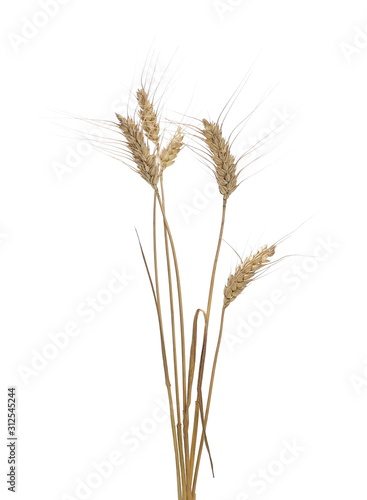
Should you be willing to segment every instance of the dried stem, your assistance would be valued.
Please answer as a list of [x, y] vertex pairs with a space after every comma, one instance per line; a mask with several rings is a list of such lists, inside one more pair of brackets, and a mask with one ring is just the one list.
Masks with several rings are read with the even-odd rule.
[[[200, 412], [200, 404], [202, 404], [202, 395], [201, 393], [206, 353], [206, 341], [208, 332], [212, 301], [217, 267], [223, 236], [225, 222], [227, 203], [227, 198], [223, 197], [222, 215], [216, 251], [213, 264], [209, 289], [207, 305], [205, 317], [204, 337], [203, 344], [202, 353], [199, 371], [198, 390], [198, 398], [195, 409], [194, 425], [192, 439], [190, 459], [190, 485], [194, 468], [197, 437], [198, 423]], [[206, 422], [204, 420], [204, 427], [201, 437], [196, 466], [196, 470], [199, 469], [203, 446], [204, 442]], [[195, 494], [196, 482], [192, 486], [192, 493]]]
[[[182, 381], [183, 404], [183, 408], [186, 408], [187, 402], [187, 394], [186, 371], [186, 348], [185, 341], [184, 322], [183, 305], [181, 283], [177, 255], [173, 238], [167, 219], [163, 203], [160, 195], [158, 189], [155, 190], [157, 200], [158, 200], [163, 218], [165, 230], [169, 240], [174, 264], [176, 278], [179, 312], [180, 324], [181, 346]], [[185, 467], [181, 467], [182, 479], [186, 485], [186, 478]], [[180, 462], [184, 462], [183, 457]]]
[[[170, 412], [170, 418], [171, 426], [174, 448], [176, 468], [178, 498], [182, 500], [182, 495], [180, 475], [180, 464], [175, 421], [173, 402], [169, 373], [166, 350], [164, 335], [164, 331], [161, 307], [159, 296], [159, 280], [156, 278], [156, 284], [158, 284], [158, 294], [155, 289], [149, 270], [142, 246], [139, 238], [139, 243], [144, 262], [149, 279], [156, 307], [157, 317], [158, 317], [162, 356], [166, 386], [168, 395]], [[156, 237], [154, 236], [154, 261], [155, 273], [158, 277], [157, 268]], [[156, 222], [155, 209], [156, 203], [154, 200], [153, 214], [153, 226], [154, 234], [156, 235]]]
[[[208, 398], [205, 412], [204, 423], [204, 428], [206, 428], [210, 409], [211, 400], [216, 369], [217, 363], [222, 337], [224, 321], [225, 312], [226, 308], [223, 305], [221, 316], [220, 326], [218, 339], [214, 358], [211, 375], [209, 389], [208, 394]], [[198, 458], [195, 470], [194, 478], [193, 483], [193, 492], [195, 492], [200, 464], [200, 458], [202, 453], [203, 443], [203, 436], [201, 439], [198, 455]]]
[[[168, 233], [166, 227], [164, 227], [164, 233], [165, 251], [166, 259], [169, 290], [170, 313], [171, 317], [172, 348], [173, 352], [174, 375], [175, 383], [176, 408], [177, 414], [177, 433], [179, 441], [181, 472], [182, 476], [182, 470], [185, 466], [186, 461], [186, 457], [188, 453], [188, 442], [184, 439], [185, 461], [181, 453], [183, 444], [182, 441], [182, 433], [181, 412], [179, 383], [178, 370], [177, 347], [176, 338], [175, 315], [173, 293], [173, 287], [171, 267], [169, 241]], [[163, 181], [163, 177], [162, 175], [160, 184], [161, 190], [162, 207], [165, 213], [165, 202]], [[186, 488], [186, 484], [182, 484], [182, 490]]]

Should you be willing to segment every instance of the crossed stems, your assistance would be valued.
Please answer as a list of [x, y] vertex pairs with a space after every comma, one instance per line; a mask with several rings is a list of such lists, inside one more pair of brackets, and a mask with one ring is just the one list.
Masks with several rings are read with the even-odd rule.
[[[209, 448], [206, 436], [206, 432], [217, 362], [222, 336], [225, 310], [223, 306], [217, 345], [212, 368], [206, 408], [204, 413], [203, 405], [202, 390], [209, 324], [217, 265], [220, 252], [225, 222], [227, 199], [223, 198], [222, 216], [217, 246], [211, 276], [206, 311], [200, 309], [196, 311], [194, 319], [189, 371], [187, 384], [185, 334], [181, 283], [176, 251], [171, 231], [166, 217], [163, 181], [162, 175], [160, 182], [161, 194], [157, 187], [154, 192], [153, 223], [154, 269], [155, 281], [153, 285], [143, 251], [143, 256], [151, 284], [157, 311], [160, 334], [162, 357], [169, 402], [171, 426], [174, 446], [176, 469], [178, 500], [195, 500], [198, 475], [204, 442], [207, 446], [209, 455], [211, 461]], [[161, 306], [159, 281], [157, 241], [157, 203], [158, 201], [164, 224], [164, 239], [168, 280], [171, 323], [176, 408], [177, 424], [175, 413], [168, 365]], [[200, 362], [198, 370], [197, 393], [197, 399], [195, 405], [194, 421], [190, 448], [189, 437], [189, 412], [195, 367], [198, 317], [201, 312], [204, 317], [204, 331]], [[171, 254], [173, 259], [177, 290], [181, 344], [182, 389], [183, 423], [182, 429], [177, 347], [172, 273], [171, 264]], [[202, 429], [196, 461], [195, 460], [199, 421], [201, 417]]]

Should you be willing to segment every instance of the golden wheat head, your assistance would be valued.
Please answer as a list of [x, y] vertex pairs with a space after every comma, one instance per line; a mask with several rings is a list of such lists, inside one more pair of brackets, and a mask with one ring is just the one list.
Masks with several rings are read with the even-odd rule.
[[200, 131], [203, 136], [206, 145], [208, 149], [209, 155], [213, 164], [214, 168], [213, 170], [218, 184], [219, 190], [222, 195], [226, 199], [234, 192], [238, 185], [237, 180], [238, 173], [236, 173], [237, 162], [235, 158], [231, 153], [229, 143], [223, 136], [222, 128], [219, 124], [203, 119], [202, 121], [203, 127]]
[[274, 245], [269, 247], [265, 245], [256, 252], [247, 258], [240, 264], [237, 267], [234, 273], [229, 276], [227, 283], [224, 289], [224, 307], [226, 307], [241, 294], [244, 290], [254, 278], [257, 272], [269, 264], [269, 259], [274, 255], [276, 246]]
[[141, 121], [142, 127], [145, 133], [147, 138], [150, 140], [157, 146], [159, 145], [159, 140], [160, 128], [158, 120], [157, 115], [147, 93], [143, 87], [142, 89], [138, 90], [136, 95], [139, 107], [139, 116]]
[[155, 155], [151, 154], [150, 149], [144, 138], [144, 135], [138, 124], [136, 124], [132, 118], [126, 118], [117, 113], [116, 113], [119, 123], [119, 127], [125, 139], [127, 147], [132, 159], [136, 166], [135, 170], [155, 189], [157, 185], [159, 177], [159, 169], [157, 164]]
[[184, 135], [182, 131], [181, 127], [178, 127], [177, 131], [164, 149], [160, 152], [159, 156], [159, 160], [161, 168], [161, 173], [168, 167], [172, 165], [175, 161], [177, 157], [183, 146]]

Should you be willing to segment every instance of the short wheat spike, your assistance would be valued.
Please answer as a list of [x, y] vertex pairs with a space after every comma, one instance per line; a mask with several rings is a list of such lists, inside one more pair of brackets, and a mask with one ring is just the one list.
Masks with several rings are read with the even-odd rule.
[[244, 290], [254, 278], [257, 271], [269, 264], [269, 259], [274, 255], [276, 246], [274, 245], [269, 247], [265, 245], [256, 252], [244, 260], [242, 263], [238, 265], [234, 273], [229, 276], [227, 283], [224, 289], [224, 307], [226, 307], [241, 294]]
[[116, 114], [119, 121], [119, 127], [125, 138], [127, 147], [136, 166], [136, 171], [155, 189], [157, 185], [159, 177], [159, 170], [155, 156], [151, 154], [150, 149], [144, 138], [143, 133], [138, 124], [136, 124], [132, 118], [126, 118], [117, 113]]
[[237, 162], [235, 158], [231, 153], [228, 141], [223, 137], [222, 128], [219, 124], [202, 119], [203, 129], [200, 130], [209, 151], [209, 155], [214, 165], [214, 173], [218, 184], [219, 190], [222, 195], [226, 199], [234, 192], [238, 185], [237, 180], [238, 175], [236, 172]]
[[159, 160], [161, 168], [161, 173], [168, 167], [172, 165], [175, 161], [177, 157], [183, 146], [184, 135], [182, 131], [181, 127], [178, 127], [177, 131], [164, 149], [160, 152], [159, 156]]
[[153, 142], [157, 146], [159, 146], [159, 141], [160, 129], [158, 121], [157, 115], [147, 93], [144, 88], [137, 91], [137, 97], [139, 108], [139, 116], [141, 121], [142, 127], [145, 133], [147, 138]]

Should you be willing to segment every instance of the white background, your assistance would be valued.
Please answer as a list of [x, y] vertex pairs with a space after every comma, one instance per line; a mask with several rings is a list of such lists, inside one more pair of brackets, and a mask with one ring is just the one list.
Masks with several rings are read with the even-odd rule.
[[[244, 87], [225, 123], [226, 134], [259, 103], [263, 95], [273, 90], [238, 138], [236, 152], [278, 126], [261, 152], [270, 151], [245, 172], [253, 174], [230, 199], [225, 239], [243, 256], [261, 243], [271, 243], [298, 228], [278, 249], [278, 257], [289, 256], [229, 307], [208, 429], [216, 473], [213, 481], [206, 455], [203, 459], [197, 499], [205, 500], [366, 498], [367, 346], [365, 312], [365, 225], [367, 81], [367, 11], [364, 1], [229, 1], [63, 1], [53, 5], [51, 18], [37, 0], [19, 0], [1, 5], [1, 138], [0, 222], [1, 386], [1, 496], [6, 492], [6, 386], [18, 386], [18, 498], [42, 500], [149, 498], [174, 500], [175, 482], [169, 421], [159, 405], [166, 401], [155, 311], [133, 228], [137, 226], [150, 262], [152, 193], [148, 185], [125, 166], [100, 153], [87, 151], [81, 137], [94, 127], [65, 117], [64, 113], [99, 119], [114, 119], [113, 110], [123, 111], [130, 91], [135, 92], [145, 61], [148, 72], [158, 59], [155, 76], [166, 83], [164, 119], [182, 120], [182, 114], [215, 118], [254, 62], [251, 79]], [[188, 333], [195, 308], [204, 307], [220, 215], [221, 197], [213, 195], [213, 180], [188, 147], [166, 175], [167, 205], [182, 270]], [[88, 323], [80, 313], [89, 297], [97, 297], [117, 271], [127, 275], [127, 285]], [[219, 309], [223, 284], [237, 262], [235, 253], [224, 243], [218, 274], [214, 312]], [[62, 333], [74, 321], [80, 332], [63, 348], [50, 350], [50, 334]], [[126, 461], [100, 482], [95, 467], [117, 451]], [[286, 442], [296, 442], [302, 450], [292, 463], [276, 468]], [[263, 492], [248, 480], [262, 468], [281, 472], [264, 484]], [[257, 312], [277, 289], [283, 303], [269, 307], [267, 317]], [[81, 495], [76, 485], [92, 480], [102, 483]], [[215, 341], [217, 314], [213, 315], [209, 356]], [[309, 258], [320, 250], [323, 244], [322, 259]], [[137, 426], [141, 437], [130, 444]], [[60, 176], [60, 163], [68, 168]]]

